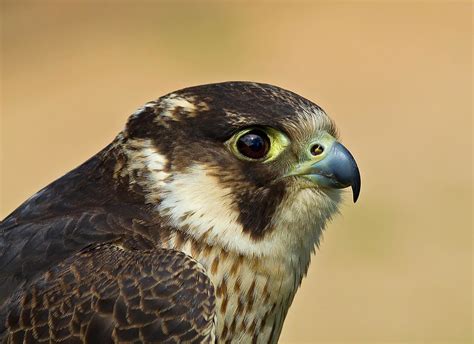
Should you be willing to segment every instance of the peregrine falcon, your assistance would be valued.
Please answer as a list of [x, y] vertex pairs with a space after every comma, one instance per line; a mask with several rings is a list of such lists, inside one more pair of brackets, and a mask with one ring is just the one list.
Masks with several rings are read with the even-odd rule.
[[0, 223], [0, 338], [5, 343], [57, 342], [76, 343], [166, 343], [193, 342], [274, 343], [278, 341], [285, 317], [327, 223], [337, 211], [343, 188], [352, 187], [353, 201], [358, 199], [361, 184], [358, 167], [350, 152], [339, 142], [334, 123], [319, 106], [296, 94], [272, 85], [247, 82], [225, 82], [182, 89], [150, 102], [131, 115], [124, 130], [108, 146], [81, 165], [36, 193]]

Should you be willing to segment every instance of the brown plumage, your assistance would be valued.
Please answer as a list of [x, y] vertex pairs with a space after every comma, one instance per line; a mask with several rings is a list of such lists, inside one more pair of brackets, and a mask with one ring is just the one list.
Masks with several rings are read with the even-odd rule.
[[273, 342], [277, 341], [288, 309], [309, 265], [310, 257], [326, 223], [337, 209], [341, 187], [352, 186], [356, 200], [360, 186], [359, 174], [352, 156], [336, 141], [335, 125], [318, 106], [291, 92], [269, 85], [241, 82], [230, 82], [184, 89], [149, 103], [131, 116], [124, 131], [108, 146], [82, 165], [34, 195], [2, 222], [0, 228], [0, 338], [5, 342], [39, 342], [43, 341], [90, 342]]
[[54, 341], [101, 343], [129, 341], [179, 343], [186, 341], [201, 342], [213, 342], [215, 299], [212, 285], [202, 266], [185, 254], [172, 250], [126, 250], [114, 245], [100, 245], [75, 254], [52, 268], [44, 274], [25, 292], [12, 303], [6, 319], [8, 334], [5, 340], [12, 343]]

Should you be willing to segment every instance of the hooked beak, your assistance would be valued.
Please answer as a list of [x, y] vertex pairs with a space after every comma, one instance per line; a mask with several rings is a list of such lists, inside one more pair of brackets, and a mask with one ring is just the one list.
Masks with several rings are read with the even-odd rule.
[[352, 155], [342, 144], [337, 141], [329, 134], [325, 134], [319, 139], [312, 142], [308, 150], [310, 154], [306, 156], [307, 160], [299, 164], [295, 170], [289, 175], [299, 175], [309, 179], [319, 186], [325, 188], [345, 188], [351, 186], [353, 193], [353, 201], [356, 202], [359, 196], [361, 185], [360, 175], [358, 167], [355, 160]]

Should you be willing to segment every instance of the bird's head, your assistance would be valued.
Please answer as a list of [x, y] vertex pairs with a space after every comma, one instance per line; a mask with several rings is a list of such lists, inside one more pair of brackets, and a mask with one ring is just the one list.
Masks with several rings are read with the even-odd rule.
[[245, 82], [227, 82], [188, 88], [172, 93], [146, 105], [131, 116], [123, 135], [123, 141], [126, 148], [131, 181], [142, 188], [147, 202], [172, 226], [188, 235], [241, 253], [258, 255], [287, 254], [289, 250], [313, 250], [326, 223], [337, 210], [342, 188], [352, 187], [354, 202], [359, 197], [360, 177], [356, 163], [349, 151], [338, 141], [335, 125], [320, 107], [292, 92], [270, 85]]

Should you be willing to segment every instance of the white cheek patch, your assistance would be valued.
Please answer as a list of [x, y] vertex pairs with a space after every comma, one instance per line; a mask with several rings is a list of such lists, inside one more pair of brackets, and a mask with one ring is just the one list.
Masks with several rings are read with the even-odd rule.
[[210, 167], [195, 165], [185, 172], [174, 174], [161, 191], [161, 201], [157, 211], [163, 216], [168, 216], [173, 226], [198, 240], [204, 240], [210, 245], [217, 244], [225, 249], [245, 255], [262, 256], [272, 254], [274, 250], [274, 241], [265, 239], [256, 241], [245, 231], [239, 220], [239, 212], [231, 189], [225, 187], [219, 183], [218, 179], [205, 171]]
[[239, 213], [232, 196], [232, 191], [223, 187], [215, 177], [207, 174], [206, 167], [195, 165], [182, 173], [175, 173], [172, 178], [161, 190], [161, 202], [158, 208], [159, 214], [170, 216], [172, 224], [178, 229], [186, 228], [186, 233], [197, 239], [204, 237], [211, 242], [220, 242], [224, 248], [232, 248], [241, 250], [246, 240], [250, 244], [249, 238], [245, 239], [243, 235], [243, 226], [238, 222]]

